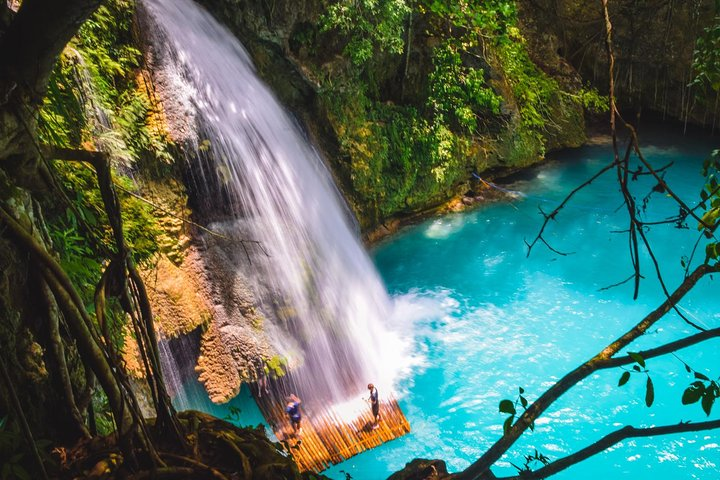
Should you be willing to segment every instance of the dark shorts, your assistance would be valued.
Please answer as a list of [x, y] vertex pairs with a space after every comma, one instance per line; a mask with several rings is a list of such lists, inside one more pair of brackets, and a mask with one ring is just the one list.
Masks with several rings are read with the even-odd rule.
[[379, 403], [374, 403], [376, 404], [372, 404], [372, 412], [373, 416], [378, 416], [379, 414]]
[[293, 424], [299, 424], [301, 421], [301, 416], [299, 415], [294, 415], [296, 416], [292, 416], [290, 419]]

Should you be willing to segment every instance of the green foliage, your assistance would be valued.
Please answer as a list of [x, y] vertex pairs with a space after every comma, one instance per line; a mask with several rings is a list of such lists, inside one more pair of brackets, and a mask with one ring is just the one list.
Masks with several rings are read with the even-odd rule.
[[711, 22], [697, 38], [693, 55], [693, 78], [688, 87], [693, 87], [695, 99], [699, 105], [710, 111], [715, 111], [717, 107], [717, 100], [720, 93], [720, 13], [720, 3], [716, 0], [715, 10], [716, 14]]
[[44, 104], [39, 113], [38, 131], [40, 139], [43, 143], [66, 147], [78, 145], [82, 142], [82, 126], [86, 123], [82, 100], [75, 79], [75, 66], [73, 62], [65, 61], [59, 61], [53, 74], [49, 79], [47, 95], [44, 100]]
[[684, 391], [681, 401], [683, 405], [688, 405], [696, 403], [700, 401], [701, 406], [705, 414], [709, 416], [716, 399], [720, 396], [720, 385], [716, 380], [712, 380], [705, 375], [693, 369], [688, 365], [683, 362], [687, 372], [693, 374], [694, 380]]
[[524, 45], [524, 40], [517, 29], [512, 28], [513, 35], [508, 37], [509, 41], [499, 43], [499, 57], [519, 106], [522, 125], [539, 133], [544, 128], [546, 121], [550, 118], [548, 107], [559, 92], [559, 87], [555, 81], [551, 79], [539, 70], [530, 59]]
[[95, 419], [97, 431], [99, 435], [104, 436], [112, 434], [115, 430], [115, 426], [107, 397], [101, 389], [94, 389], [91, 398]]
[[[129, 0], [111, 0], [103, 5], [83, 26], [65, 50], [50, 79], [48, 93], [39, 116], [40, 138], [43, 143], [64, 147], [102, 150], [109, 154], [115, 168], [119, 165], [126, 167], [148, 157], [169, 162], [168, 142], [160, 128], [152, 123], [152, 107], [141, 76], [137, 74], [142, 57], [133, 40], [134, 1]], [[50, 236], [63, 266], [89, 303], [102, 270], [101, 262], [114, 250], [114, 244], [94, 171], [84, 164], [56, 162], [52, 165], [72, 205], [50, 205], [48, 220]], [[131, 249], [137, 262], [148, 261], [157, 250], [155, 239], [160, 232], [150, 208], [138, 199], [120, 194], [126, 242]], [[136, 186], [128, 179], [114, 172], [115, 181], [127, 190], [136, 190]]]
[[146, 155], [153, 155], [156, 159], [168, 164], [172, 162], [172, 157], [168, 150], [169, 143], [164, 133], [157, 124], [153, 124], [151, 115], [152, 109], [149, 98], [135, 90], [126, 90], [120, 94], [118, 100], [119, 108], [115, 118], [117, 127], [122, 135], [122, 139], [132, 159], [138, 159]]
[[[515, 1], [503, 0], [493, 0], [482, 2], [469, 2], [465, 0], [427, 0], [424, 4], [424, 9], [438, 16], [440, 22], [447, 22], [451, 25], [446, 42], [435, 49], [435, 78], [431, 78], [431, 100], [434, 105], [441, 105], [440, 112], [452, 112], [457, 122], [471, 133], [479, 126], [476, 122], [477, 114], [496, 116], [500, 114], [501, 98], [494, 89], [485, 83], [483, 70], [469, 61], [459, 62], [463, 57], [474, 58], [494, 66], [504, 77], [504, 83], [510, 90], [519, 113], [519, 119], [511, 129], [511, 140], [508, 144], [510, 154], [521, 159], [519, 164], [528, 163], [527, 159], [532, 159], [542, 156], [549, 125], [554, 125], [556, 117], [563, 117], [569, 105], [581, 102], [602, 109], [600, 96], [590, 90], [575, 96], [564, 94], [557, 82], [538, 69], [529, 56], [525, 41], [517, 25], [517, 7]], [[439, 83], [442, 88], [432, 88]], [[446, 70], [450, 75], [441, 75]], [[471, 76], [464, 72], [475, 72]]]
[[242, 412], [240, 408], [233, 405], [229, 405], [227, 409], [228, 409], [228, 413], [224, 418], [223, 416], [223, 420], [236, 423], [239, 422], [241, 413]]
[[30, 480], [31, 476], [22, 463], [26, 453], [21, 449], [24, 445], [24, 440], [20, 434], [9, 427], [8, 417], [2, 417], [0, 420], [0, 456], [3, 460], [3, 464], [0, 470], [0, 480], [20, 479], [21, 480]]
[[66, 48], [50, 79], [48, 93], [39, 116], [40, 139], [45, 143], [58, 146], [80, 148], [92, 148], [105, 151], [118, 163], [128, 166], [145, 157], [156, 159], [166, 163], [170, 162], [169, 141], [165, 133], [154, 120], [152, 106], [143, 77], [138, 74], [142, 57], [133, 40], [134, 1], [128, 0], [112, 0], [103, 5], [81, 28], [78, 34]]
[[[97, 259], [107, 257], [108, 252], [114, 251], [114, 242], [105, 211], [94, 170], [87, 166], [75, 163], [56, 163], [55, 169], [67, 192], [71, 194], [72, 209], [68, 208], [49, 221], [51, 227], [50, 233], [54, 246], [61, 257], [61, 263], [71, 277], [82, 290], [91, 291], [99, 279], [100, 265]], [[160, 235], [160, 230], [149, 206], [135, 197], [121, 195], [120, 199], [126, 243], [133, 251], [135, 261], [139, 263], [147, 261], [157, 252], [155, 238]], [[129, 191], [135, 188], [130, 179], [116, 174], [115, 181]]]
[[267, 374], [272, 378], [277, 378], [281, 377], [285, 375], [288, 363], [287, 359], [279, 355], [275, 355], [266, 361], [264, 369], [266, 374]]
[[[59, 163], [55, 165], [59, 177], [70, 197], [72, 206], [48, 216], [47, 225], [54, 249], [59, 256], [60, 263], [78, 289], [90, 313], [94, 312], [93, 295], [104, 267], [101, 260], [109, 257], [115, 246], [94, 173], [90, 168], [79, 164]], [[136, 262], [148, 262], [158, 249], [155, 239], [161, 233], [149, 206], [133, 197], [120, 197], [126, 243], [131, 247]], [[118, 349], [122, 346], [124, 317], [119, 307], [114, 300], [109, 300], [111, 309], [107, 314], [108, 327]], [[116, 181], [130, 187], [130, 179], [116, 177]]]
[[439, 122], [457, 125], [470, 135], [477, 133], [480, 119], [500, 116], [502, 97], [486, 82], [485, 71], [477, 64], [487, 62], [487, 58], [480, 57], [477, 53], [485, 51], [486, 43], [505, 43], [508, 31], [516, 20], [516, 9], [514, 1], [468, 2], [464, 0], [441, 1], [434, 0], [421, 3], [419, 11], [432, 13], [439, 30], [447, 29], [443, 40], [433, 51], [433, 71], [430, 75], [429, 84], [428, 105]]
[[[707, 86], [716, 92], [720, 92], [720, 15], [716, 15], [711, 25], [705, 28], [703, 34], [697, 40], [693, 58], [693, 68], [695, 75], [691, 84], [701, 86]], [[715, 7], [720, 10], [720, 6]]]
[[618, 382], [618, 386], [624, 386], [630, 379], [632, 374], [645, 374], [646, 376], [645, 403], [648, 408], [654, 403], [655, 396], [654, 385], [650, 376], [649, 371], [646, 367], [645, 359], [637, 352], [628, 352], [628, 356], [635, 362], [631, 370], [624, 370]]
[[339, 0], [330, 4], [327, 11], [321, 18], [321, 31], [336, 30], [343, 34], [347, 35], [349, 39], [344, 52], [356, 65], [361, 65], [367, 62], [373, 55], [376, 49], [394, 54], [402, 53], [404, 45], [403, 35], [405, 17], [410, 13], [410, 9], [404, 0]]
[[[571, 135], [583, 125], [579, 105], [601, 111], [607, 101], [594, 90], [586, 89], [574, 94], [564, 93], [556, 82], [535, 66], [528, 53], [525, 40], [519, 32], [516, 2], [512, 0], [491, 0], [480, 2], [461, 0], [421, 0], [414, 2], [395, 0], [332, 1], [323, 19], [322, 31], [336, 30], [348, 38], [344, 52], [353, 62], [330, 68], [318, 67], [322, 86], [320, 95], [339, 141], [341, 153], [347, 158], [345, 175], [356, 204], [361, 207], [364, 218], [374, 224], [400, 212], [408, 213], [439, 204], [453, 195], [471, 170], [487, 168], [491, 162], [512, 166], [528, 165], [543, 155], [547, 139], [555, 135]], [[377, 65], [368, 65], [368, 60], [382, 50], [397, 53], [410, 49], [409, 63], [418, 51], [424, 54], [426, 46], [404, 45], [404, 41], [417, 38], [419, 28], [425, 29], [432, 63], [425, 79], [407, 81], [423, 90], [413, 92], [412, 102], [385, 89], [382, 97], [376, 77], [388, 81], [388, 72], [379, 72]], [[403, 34], [408, 13], [411, 17], [412, 30]], [[392, 15], [382, 13], [391, 8], [395, 11]], [[295, 40], [308, 37], [307, 32]]]
[[704, 163], [703, 170], [703, 174], [706, 178], [705, 186], [700, 193], [701, 201], [700, 206], [704, 211], [701, 218], [702, 222], [698, 224], [698, 230], [702, 231], [707, 239], [711, 240], [706, 244], [705, 253], [705, 262], [717, 261], [720, 256], [720, 246], [716, 240], [714, 234], [720, 224], [720, 184], [718, 181], [718, 172], [720, 172], [720, 150], [714, 150], [711, 155]]
[[[26, 440], [17, 427], [14, 422], [10, 422], [10, 417], [7, 416], [0, 418], [0, 458], [3, 462], [0, 465], [0, 480], [30, 480], [38, 477], [39, 472], [32, 471], [35, 467], [34, 462], [27, 449], [27, 444]], [[45, 439], [35, 440], [35, 447], [44, 463], [48, 465], [55, 463], [49, 452], [51, 442]]]
[[86, 67], [93, 78], [93, 83], [98, 86], [101, 95], [111, 101], [116, 100], [125, 85], [130, 79], [128, 75], [140, 66], [141, 53], [135, 46], [132, 39], [132, 25], [134, 13], [134, 2], [130, 0], [112, 0], [100, 7], [90, 19], [85, 22], [70, 45], [80, 51]]
[[477, 34], [488, 38], [497, 37], [500, 41], [504, 40], [509, 28], [515, 24], [517, 19], [517, 8], [514, 0], [488, 0], [481, 2], [476, 2], [465, 0], [426, 0], [421, 7], [421, 11], [426, 10], [449, 22], [453, 25], [471, 33], [466, 40], [472, 42], [471, 36]]
[[[506, 399], [501, 400], [499, 404], [499, 412], [510, 415], [505, 420], [503, 424], [503, 433], [506, 434], [512, 426], [516, 416], [518, 414], [517, 409], [519, 405], [523, 410], [527, 410], [528, 403], [527, 399], [523, 395], [525, 392], [523, 388], [519, 386], [518, 391], [518, 396], [514, 402], [512, 400]], [[534, 431], [534, 422], [529, 425], [531, 431]]]
[[609, 97], [605, 95], [601, 95], [597, 90], [597, 89], [588, 85], [583, 88], [578, 92], [577, 97], [585, 109], [586, 110], [593, 113], [603, 113], [609, 111]]
[[477, 129], [479, 116], [484, 113], [499, 115], [501, 99], [487, 84], [485, 80], [485, 74], [482, 69], [468, 67], [462, 64], [461, 53], [455, 41], [447, 41], [442, 45], [435, 48], [433, 54], [433, 64], [434, 68], [429, 77], [429, 86], [428, 105], [432, 110], [437, 121], [453, 120], [468, 132], [472, 133]]
[[470, 145], [439, 120], [429, 121], [421, 116], [414, 107], [404, 107], [371, 101], [357, 85], [341, 90], [336, 88], [323, 95], [339, 138], [342, 151], [350, 157], [349, 172], [353, 195], [359, 203], [368, 207], [374, 220], [380, 220], [400, 211], [412, 211], [435, 200], [439, 203], [451, 189], [466, 173], [464, 168]]
[[548, 457], [534, 449], [534, 453], [529, 455], [524, 455], [524, 462], [523, 466], [518, 466], [511, 462], [510, 462], [513, 467], [516, 468], [521, 475], [525, 472], [531, 472], [534, 465], [539, 464], [544, 465], [548, 465], [550, 461], [549, 457]]
[[[123, 227], [126, 243], [132, 251], [134, 260], [139, 263], [149, 262], [158, 249], [156, 240], [162, 233], [158, 225], [151, 206], [135, 197], [120, 193], [120, 203], [123, 221]], [[130, 178], [120, 175], [115, 175], [115, 182], [128, 191], [137, 190], [136, 186]]]

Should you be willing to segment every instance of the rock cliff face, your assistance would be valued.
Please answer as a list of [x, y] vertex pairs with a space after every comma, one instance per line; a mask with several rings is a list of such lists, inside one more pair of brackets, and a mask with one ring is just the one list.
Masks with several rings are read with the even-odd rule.
[[483, 127], [469, 134], [457, 126], [418, 128], [429, 116], [430, 76], [434, 67], [435, 49], [449, 36], [439, 16], [424, 10], [418, 10], [408, 17], [404, 33], [406, 49], [401, 55], [379, 51], [360, 69], [343, 53], [349, 39], [336, 31], [321, 29], [322, 17], [328, 10], [327, 3], [316, 0], [296, 2], [282, 0], [269, 3], [256, 0], [201, 0], [203, 4], [239, 37], [253, 58], [260, 75], [274, 90], [282, 102], [293, 112], [330, 164], [340, 187], [366, 232], [391, 223], [393, 219], [407, 217], [435, 208], [453, 197], [468, 191], [472, 172], [523, 167], [541, 160], [546, 150], [581, 145], [585, 139], [583, 111], [579, 102], [571, 98], [582, 85], [578, 75], [555, 51], [542, 51], [543, 68], [567, 95], [557, 94], [546, 106], [551, 120], [538, 139], [522, 133], [518, 99], [500, 55], [491, 42], [462, 60], [464, 66], [482, 69], [490, 86], [502, 98], [499, 112], [482, 120]]
[[[513, 88], [508, 66], [491, 41], [463, 60], [463, 64], [483, 70], [492, 89], [503, 98], [499, 114], [485, 120], [485, 128], [467, 136], [451, 125], [450, 161], [423, 160], [424, 149], [407, 140], [404, 129], [413, 113], [426, 118], [435, 50], [448, 36], [432, 13], [419, 7], [406, 19], [404, 53], [395, 55], [375, 49], [373, 58], [358, 71], [343, 50], [349, 42], [347, 35], [320, 27], [329, 5], [318, 0], [265, 2], [258, 0], [200, 0], [241, 39], [253, 58], [260, 74], [294, 114], [326, 156], [344, 193], [366, 233], [393, 220], [426, 211], [469, 189], [470, 172], [520, 168], [541, 160], [546, 150], [578, 146], [585, 141], [583, 110], [578, 102], [567, 101], [588, 85], [607, 91], [607, 63], [604, 40], [604, 23], [600, 3], [568, 0], [542, 0], [519, 3], [519, 27], [532, 62], [565, 92], [546, 102], [547, 113], [539, 142], [520, 133], [520, 98]], [[638, 2], [623, 0], [611, 2], [616, 57], [616, 91], [622, 107], [636, 111], [643, 109], [695, 123], [713, 124], [717, 113], [716, 97], [699, 86], [688, 87], [694, 77], [692, 62], [696, 41], [716, 13], [712, 0]], [[409, 128], [416, 136], [433, 137], [438, 131]], [[411, 157], [412, 168], [407, 167], [405, 157]]]
[[[628, 0], [609, 1], [616, 63], [616, 94], [622, 107], [634, 112], [644, 109], [668, 117], [703, 125], [713, 125], [718, 114], [717, 96], [700, 85], [690, 85], [697, 74], [693, 70], [693, 56], [698, 38], [703, 35], [704, 30], [714, 22], [717, 14], [716, 2], [709, 0], [694, 0], [690, 1], [662, 0], [643, 2]], [[583, 78], [603, 91], [607, 91], [608, 71], [603, 14], [600, 1], [556, 0], [537, 0], [530, 2], [521, 2], [523, 18], [543, 35], [530, 35], [564, 57]]]

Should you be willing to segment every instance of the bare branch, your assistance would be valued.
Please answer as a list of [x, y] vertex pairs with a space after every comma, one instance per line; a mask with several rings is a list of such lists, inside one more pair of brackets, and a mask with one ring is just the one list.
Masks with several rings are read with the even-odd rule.
[[98, 162], [107, 161], [108, 156], [105, 152], [81, 149], [75, 149], [45, 145], [40, 145], [38, 148], [39, 150], [45, 158], [60, 160], [85, 162], [90, 164], [95, 167]]
[[[609, 67], [610, 121], [614, 161], [605, 167], [605, 171], [615, 166], [619, 186], [624, 200], [623, 204], [627, 210], [629, 222], [627, 230], [630, 254], [634, 273], [630, 279], [634, 279], [634, 298], [638, 297], [641, 275], [639, 245], [641, 238], [655, 264], [655, 269], [666, 295], [665, 301], [633, 327], [593, 357], [570, 372], [548, 389], [520, 415], [516, 422], [474, 463], [453, 477], [462, 480], [471, 480], [495, 478], [490, 469], [527, 429], [531, 427], [542, 413], [560, 397], [578, 383], [600, 369], [608, 368], [612, 361], [621, 364], [628, 361], [626, 356], [613, 360], [615, 355], [645, 333], [653, 325], [662, 318], [706, 275], [720, 271], [720, 266], [703, 263], [686, 275], [682, 283], [670, 294], [666, 290], [657, 261], [646, 237], [638, 213], [635, 200], [628, 187], [630, 174], [639, 175], [641, 171], [631, 171], [629, 163], [632, 152], [636, 152], [643, 165], [659, 181], [659, 186], [669, 192], [682, 209], [699, 221], [707, 230], [707, 226], [672, 192], [656, 170], [649, 165], [641, 154], [636, 133], [633, 127], [623, 120], [617, 108], [614, 85], [615, 79], [615, 62], [612, 37], [613, 29], [608, 8], [608, 0], [602, 0], [602, 9], [605, 21], [606, 45]], [[717, 331], [711, 330], [659, 347], [645, 353], [652, 356], [661, 355], [717, 335]], [[621, 435], [643, 436], [666, 433], [680, 429], [697, 427], [683, 427], [671, 426], [657, 428], [652, 430], [627, 427]], [[631, 139], [621, 160], [618, 144], [616, 125], [618, 116], [631, 133]], [[538, 236], [528, 246], [528, 253], [537, 242], [544, 242], [543, 233], [550, 220], [554, 220], [560, 210], [581, 186], [572, 192], [559, 207], [546, 216]], [[552, 474], [547, 470], [544, 476]]]
[[631, 135], [635, 153], [643, 164], [651, 173], [658, 182], [659, 185], [665, 189], [666, 193], [672, 197], [675, 202], [685, 209], [703, 228], [711, 232], [712, 232], [712, 226], [704, 222], [701, 217], [697, 216], [692, 209], [685, 204], [683, 200], [678, 197], [665, 181], [645, 158], [639, 147], [637, 133], [634, 127], [628, 123], [620, 116], [619, 116], [623, 122], [624, 126], [628, 129]]
[[[613, 162], [604, 167], [594, 175], [582, 184], [571, 191], [565, 198], [550, 214], [546, 214], [541, 210], [545, 218], [539, 232], [533, 241], [529, 243], [525, 241], [528, 248], [527, 256], [529, 256], [534, 246], [540, 241], [549, 247], [548, 243], [543, 239], [543, 234], [550, 220], [554, 220], [558, 213], [563, 209], [576, 193], [592, 183], [595, 180], [614, 167], [617, 163]], [[562, 255], [567, 255], [557, 251], [553, 249], [553, 251]]]
[[[669, 297], [669, 293], [662, 275], [658, 261], [644, 232], [640, 228], [639, 233], [643, 241], [647, 251], [650, 256], [656, 271], [656, 275], [660, 283], [663, 292], [666, 297]], [[677, 307], [677, 305], [673, 305], [673, 310], [679, 315], [681, 319], [694, 328], [700, 331], [704, 331], [705, 329], [688, 319]]]
[[602, 291], [609, 290], [616, 287], [620, 286], [634, 279], [635, 278], [635, 274], [631, 274], [628, 278], [617, 283], [600, 288], [598, 291]]
[[[636, 170], [627, 172], [632, 176], [632, 180], [636, 180], [640, 176], [653, 175], [653, 171], [644, 171], [640, 165]], [[654, 173], [660, 173], [670, 168], [674, 163], [674, 161], [672, 161], [662, 167], [655, 169]]]

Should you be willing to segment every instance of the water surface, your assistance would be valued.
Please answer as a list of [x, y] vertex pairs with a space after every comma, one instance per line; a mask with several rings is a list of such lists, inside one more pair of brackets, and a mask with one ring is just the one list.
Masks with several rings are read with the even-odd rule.
[[[664, 299], [646, 252], [642, 256], [643, 281], [638, 301], [632, 301], [632, 284], [602, 290], [632, 275], [627, 236], [627, 217], [612, 173], [581, 192], [547, 229], [546, 239], [558, 251], [572, 253], [565, 257], [539, 245], [528, 258], [525, 241], [534, 238], [541, 224], [540, 208], [548, 212], [572, 189], [605, 165], [611, 157], [608, 146], [594, 146], [565, 153], [510, 186], [523, 196], [465, 213], [434, 218], [410, 228], [376, 248], [373, 257], [395, 302], [394, 327], [412, 337], [418, 364], [400, 385], [401, 404], [412, 426], [412, 433], [325, 471], [331, 478], [344, 479], [347, 472], [356, 480], [383, 479], [415, 457], [445, 459], [451, 472], [465, 468], [500, 437], [505, 416], [497, 412], [500, 399], [515, 400], [520, 386], [530, 402], [572, 368], [592, 356], [654, 309]], [[553, 459], [563, 457], [625, 425], [641, 427], [707, 419], [699, 405], [683, 406], [679, 399], [692, 378], [678, 359], [670, 356], [647, 361], [657, 396], [651, 408], [644, 406], [646, 374], [633, 374], [627, 386], [617, 387], [621, 368], [596, 373], [566, 394], [536, 422], [536, 432], [525, 435], [493, 470], [498, 475], [510, 475], [535, 449]], [[628, 440], [552, 478], [717, 479], [720, 475], [720, 435], [708, 432]], [[694, 204], [701, 182], [700, 167], [713, 146], [705, 140], [691, 137], [675, 138], [664, 134], [646, 144], [644, 152], [657, 167], [674, 162], [665, 177], [685, 200]], [[698, 232], [691, 221], [688, 230], [654, 226], [648, 234], [670, 289], [682, 279], [681, 257], [690, 255]], [[705, 327], [719, 324], [715, 281], [707, 279], [682, 301], [681, 308], [691, 320]], [[659, 321], [631, 350], [638, 350], [696, 332], [674, 313]], [[717, 378], [720, 353], [717, 340], [681, 351], [677, 357], [712, 378]], [[643, 218], [663, 220], [678, 209], [665, 195], [655, 193]], [[640, 203], [655, 182], [644, 176], [633, 185]], [[718, 418], [717, 407], [709, 419]]]

